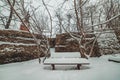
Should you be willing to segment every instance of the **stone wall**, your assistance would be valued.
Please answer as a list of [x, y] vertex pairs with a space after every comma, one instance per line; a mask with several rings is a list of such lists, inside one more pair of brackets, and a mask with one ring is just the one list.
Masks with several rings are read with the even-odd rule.
[[[56, 42], [55, 51], [58, 52], [79, 52], [79, 45], [77, 41], [72, 38], [71, 37], [68, 33], [62, 33], [64, 34], [60, 34], [56, 36]], [[100, 55], [99, 49], [97, 41], [96, 41], [93, 51], [93, 52], [91, 56], [92, 57], [97, 57], [95, 56], [99, 57]], [[91, 47], [93, 42], [92, 42], [88, 45], [88, 49], [87, 54], [89, 54], [90, 50]], [[85, 36], [88, 38], [91, 38], [96, 36], [91, 34], [91, 35], [90, 35], [90, 34]], [[84, 45], [85, 41], [85, 40], [83, 40], [82, 42]], [[87, 40], [86, 41], [86, 42], [90, 40], [89, 39]], [[79, 33], [75, 33], [73, 34], [77, 34]]]
[[[40, 53], [39, 52], [35, 42], [31, 35], [32, 34], [30, 34], [27, 32], [18, 31], [10, 30], [0, 30], [0, 64], [15, 62], [17, 62], [29, 60], [34, 59], [39, 57], [38, 54], [42, 54], [41, 55], [41, 57], [44, 56], [42, 52]], [[34, 35], [39, 39], [43, 38], [40, 36], [42, 35], [34, 34]]]
[[51, 48], [54, 48], [56, 44], [56, 38], [49, 38], [49, 44]]

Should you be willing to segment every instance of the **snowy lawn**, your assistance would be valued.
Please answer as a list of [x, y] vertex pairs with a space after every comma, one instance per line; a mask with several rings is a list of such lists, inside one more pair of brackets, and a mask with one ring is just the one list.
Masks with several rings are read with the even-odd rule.
[[81, 67], [81, 70], [77, 70], [76, 65], [72, 65], [71, 67], [71, 65], [67, 66], [63, 65], [59, 66], [56, 66], [56, 70], [51, 70], [51, 66], [46, 66], [42, 64], [40, 64], [38, 63], [38, 59], [33, 60], [29, 61], [14, 63], [7, 64], [3, 65], [0, 65], [0, 80], [120, 80], [120, 63], [110, 62], [109, 63], [108, 58], [112, 55], [106, 55], [108, 56], [103, 56], [99, 58], [91, 58], [89, 59], [90, 63], [90, 65], [85, 65]]

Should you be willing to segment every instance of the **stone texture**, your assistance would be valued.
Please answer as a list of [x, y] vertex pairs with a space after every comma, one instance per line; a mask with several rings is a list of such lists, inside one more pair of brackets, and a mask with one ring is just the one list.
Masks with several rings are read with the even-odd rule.
[[[79, 45], [77, 41], [71, 38], [69, 34], [67, 33], [62, 33], [64, 34], [60, 34], [56, 36], [56, 42], [55, 51], [58, 52], [79, 52]], [[97, 57], [95, 56], [99, 57], [100, 55], [99, 49], [97, 41], [96, 41], [93, 51], [93, 52], [91, 56], [92, 57]], [[91, 47], [93, 42], [92, 42], [88, 45], [87, 49], [88, 47], [87, 52], [88, 55], [90, 51], [90, 49]], [[95, 37], [95, 35], [89, 34], [87, 34], [86, 37], [89, 38]], [[83, 40], [82, 42], [84, 45], [85, 41], [86, 41], [86, 42], [91, 40]], [[80, 34], [78, 33], [73, 33], [76, 34]]]
[[[40, 55], [41, 57], [44, 56], [42, 52], [39, 53], [38, 49], [33, 38], [32, 39], [32, 35], [27, 32], [20, 31], [8, 30], [0, 30], [0, 64], [2, 64], [14, 62], [18, 62], [34, 59], [39, 57], [38, 53], [39, 54], [42, 54]], [[42, 39], [41, 35], [35, 34], [34, 34], [38, 39]], [[43, 46], [42, 48], [44, 49]]]
[[49, 44], [51, 48], [54, 48], [56, 44], [56, 38], [49, 38]]
[[[27, 31], [21, 31], [9, 30], [0, 30], [0, 36], [7, 37], [22, 37], [29, 38], [33, 38], [31, 34]], [[41, 35], [37, 34], [34, 34], [37, 39], [41, 39], [42, 38]]]
[[[19, 62], [33, 59], [38, 58], [38, 54], [40, 54], [38, 50], [37, 51], [37, 46], [36, 45], [30, 46], [20, 45], [16, 45], [2, 44], [4, 45], [0, 45], [0, 64], [8, 63], [15, 62]], [[42, 53], [41, 57], [44, 56]]]

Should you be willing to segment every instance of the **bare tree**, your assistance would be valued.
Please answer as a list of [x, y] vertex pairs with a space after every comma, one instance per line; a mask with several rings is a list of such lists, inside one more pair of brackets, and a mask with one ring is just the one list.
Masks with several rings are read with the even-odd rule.
[[[114, 16], [115, 15], [119, 14], [120, 12], [120, 6], [119, 8], [120, 4], [120, 1], [118, 0], [107, 0], [103, 2], [103, 7], [105, 14], [104, 14], [106, 18], [106, 20], [107, 20]], [[111, 27], [114, 31], [118, 40], [120, 41], [119, 35], [120, 35], [119, 31], [120, 31], [119, 27], [120, 23], [119, 20], [120, 22], [120, 18], [119, 17], [117, 18], [113, 21], [110, 21], [110, 22], [106, 24], [106, 27], [111, 29]]]
[[[88, 33], [95, 30], [93, 30], [89, 31], [91, 30], [86, 31], [84, 25], [83, 24], [84, 20], [83, 17], [84, 19], [83, 15], [84, 17], [83, 12], [83, 8], [85, 4], [83, 6], [84, 1], [81, 0], [77, 2], [78, 1], [74, 0], [74, 6], [76, 17], [77, 28], [80, 34], [78, 35], [72, 33], [68, 31], [64, 28], [64, 30], [68, 33], [69, 33], [70, 36], [74, 39], [78, 41], [79, 45], [80, 53], [82, 54], [87, 58], [89, 58], [92, 54], [93, 49], [98, 37], [100, 36], [103, 30], [100, 30], [102, 31], [98, 34], [100, 35], [98, 35], [94, 38], [89, 41], [89, 42], [85, 40], [87, 39], [86, 35], [89, 34], [95, 34], [93, 33]], [[99, 22], [98, 24], [93, 24], [93, 21], [92, 24], [90, 26], [88, 25], [87, 27], [92, 27], [101, 25], [106, 24], [112, 21], [120, 16], [120, 14], [119, 14], [115, 16], [113, 16], [107, 20], [103, 22]], [[91, 46], [89, 54], [86, 53], [87, 49], [87, 45], [89, 45], [92, 41], [92, 48]], [[85, 43], [82, 43], [82, 41], [85, 41]], [[80, 7], [77, 6], [78, 4], [79, 6]], [[102, 14], [98, 15], [101, 16], [101, 15]], [[92, 16], [91, 19], [93, 16], [92, 14]]]
[[[39, 40], [35, 37], [34, 33], [33, 33], [34, 31], [31, 32], [28, 26], [21, 17], [18, 12], [17, 12], [16, 9], [13, 7], [13, 5], [11, 4], [10, 0], [7, 0], [8, 3], [13, 10], [16, 16], [19, 18], [22, 23], [29, 30], [29, 32], [33, 37], [36, 43], [37, 46], [37, 48], [39, 52], [38, 57], [39, 57], [39, 63], [41, 60], [40, 60], [41, 53], [45, 54], [45, 56], [48, 56], [49, 53], [49, 43], [48, 43], [48, 38], [46, 36], [44, 36], [44, 34], [43, 34], [43, 30], [42, 30], [41, 24], [39, 23], [39, 18], [38, 19], [36, 15], [34, 10], [32, 10], [33, 11], [33, 15], [31, 16], [29, 15], [31, 20], [32, 20], [33, 24], [31, 24], [31, 26], [32, 28], [31, 29], [32, 30], [35, 29], [35, 28], [39, 30], [38, 32], [41, 35], [42, 38]], [[28, 19], [28, 18], [27, 18]], [[33, 26], [33, 27], [32, 27]], [[36, 26], [36, 27], [35, 27]]]
[[[8, 20], [5, 26], [5, 29], [8, 29], [10, 25], [12, 18], [13, 14], [13, 10], [10, 6], [10, 12]], [[13, 0], [12, 4], [13, 8], [15, 4], [15, 0]]]
[[60, 35], [63, 31], [62, 30], [63, 21], [63, 18], [60, 11], [56, 11], [56, 16], [58, 20], [59, 31]]
[[[18, 23], [19, 21], [14, 14], [14, 12], [12, 8], [8, 5], [7, 0], [2, 0], [2, 4], [3, 2], [2, 7], [4, 11], [5, 9], [5, 13], [3, 10], [0, 14], [0, 17], [2, 22], [1, 22], [5, 29], [7, 29], [11, 27], [12, 27], [13, 30], [14, 25]], [[11, 2], [13, 7], [18, 11], [22, 9], [20, 3], [19, 5], [17, 4], [22, 2], [25, 0], [16, 0], [18, 1], [14, 0], [9, 1]], [[24, 12], [24, 10], [20, 11], [23, 12]], [[23, 7], [24, 7], [24, 6], [23, 5]]]
[[[112, 5], [113, 3], [113, 1], [111, 0], [109, 0], [111, 6], [109, 8], [105, 7], [104, 12], [101, 8], [101, 11], [98, 13], [97, 13], [93, 11], [97, 10], [96, 5], [92, 5], [88, 6], [88, 11], [89, 12], [85, 11], [86, 4], [90, 1], [88, 0], [74, 0], [73, 3], [74, 5], [72, 10], [74, 10], [74, 12], [71, 17], [71, 14], [69, 14], [68, 13], [67, 18], [62, 18], [65, 16], [61, 16], [61, 11], [60, 13], [56, 13], [56, 17], [58, 20], [59, 25], [60, 29], [60, 31], [58, 32], [62, 33], [62, 28], [74, 39], [79, 43], [79, 49], [80, 53], [84, 55], [87, 59], [88, 58], [92, 55], [93, 49], [98, 37], [100, 36], [104, 28], [103, 27], [104, 24], [111, 25], [115, 25], [119, 26], [119, 22], [120, 17], [119, 10], [119, 6], [114, 6], [119, 4], [116, 4]], [[19, 4], [17, 1], [17, 5], [22, 5], [23, 6], [19, 8], [19, 11], [21, 11], [21, 13], [16, 10], [10, 1], [11, 0], [7, 0], [10, 6], [14, 12], [15, 14], [20, 20], [25, 27], [29, 29], [29, 25], [31, 29], [34, 33], [34, 30], [38, 32], [39, 34], [43, 35], [45, 29], [47, 28], [45, 27], [49, 27], [48, 24], [45, 24], [45, 21], [47, 21], [48, 17], [45, 19], [45, 17], [40, 15], [37, 15], [36, 10], [39, 8], [35, 9], [31, 7], [32, 10], [30, 11], [26, 9], [24, 5], [24, 1], [21, 1], [21, 4]], [[50, 40], [45, 36], [42, 36], [41, 40], [37, 40], [33, 33], [30, 32], [32, 31], [29, 31], [33, 37], [36, 42], [39, 51], [39, 49], [43, 47], [39, 44], [44, 44], [45, 48], [41, 51], [46, 55], [50, 54], [49, 53], [49, 45], [48, 41]], [[53, 24], [52, 21], [52, 16], [48, 7], [44, 1], [45, 0], [42, 0], [42, 2], [47, 12], [49, 17], [51, 29], [50, 27], [50, 38], [52, 35]], [[94, 33], [95, 29], [94, 28], [96, 26], [101, 26], [101, 27], [99, 35], [96, 36], [91, 39], [89, 40], [91, 41], [87, 41], [87, 35], [90, 34], [95, 35]], [[75, 24], [74, 24], [76, 28], [78, 34], [70, 33], [73, 31], [70, 28], [72, 28], [72, 25], [70, 25], [71, 20], [73, 20]], [[85, 25], [86, 21], [85, 18], [89, 18], [91, 23], [90, 25]], [[88, 45], [91, 44], [92, 42], [92, 48], [91, 46], [89, 54], [87, 54]], [[96, 19], [93, 18], [96, 17], [97, 14], [98, 23], [96, 25], [94, 22]], [[105, 20], [103, 21], [101, 17], [103, 14], [106, 16]], [[30, 19], [30, 23], [28, 26], [25, 22], [26, 20], [28, 24]], [[118, 21], [118, 23], [115, 22], [115, 24], [113, 23], [114, 21], [112, 20], [114, 20]], [[47, 42], [43, 42], [42, 43], [42, 38], [43, 40]], [[87, 26], [87, 28], [91, 28], [93, 29], [86, 29]], [[63, 24], [67, 22], [69, 23], [67, 24]], [[88, 13], [89, 15], [89, 16], [85, 14]], [[69, 26], [69, 30], [67, 30], [67, 29]], [[105, 6], [105, 5], [106, 4], [102, 5]], [[37, 55], [40, 56], [40, 55], [41, 54]], [[63, 3], [62, 6], [64, 5]], [[47, 44], [46, 44], [44, 43], [48, 43]], [[99, 6], [101, 6], [100, 4]], [[67, 25], [68, 27], [66, 27]], [[84, 44], [83, 42], [84, 40]]]

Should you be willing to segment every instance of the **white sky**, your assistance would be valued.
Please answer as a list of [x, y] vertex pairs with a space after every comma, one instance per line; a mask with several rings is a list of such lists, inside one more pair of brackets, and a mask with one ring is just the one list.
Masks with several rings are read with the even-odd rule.
[[[61, 10], [61, 16], [62, 14], [65, 15], [69, 13], [72, 13], [70, 12], [74, 10], [69, 10], [72, 9], [73, 4], [73, 0], [66, 0], [66, 2], [64, 3], [65, 0], [44, 0], [46, 5], [47, 5], [48, 8], [52, 16], [52, 19], [55, 15], [55, 13], [58, 8], [62, 9]], [[39, 8], [40, 14], [48, 15], [48, 13], [44, 6], [42, 2], [42, 0], [25, 0], [29, 2], [30, 2], [32, 6], [36, 7], [40, 6], [40, 10]], [[9, 17], [9, 15], [8, 11], [4, 9], [4, 11], [1, 7], [0, 10], [0, 11], [6, 15], [8, 15]], [[97, 0], [90, 0], [91, 2], [92, 3], [93, 3]], [[64, 4], [62, 7], [63, 2]], [[1, 3], [0, 3], [1, 5], [3, 4]], [[55, 25], [55, 23], [52, 24]], [[53, 20], [54, 22], [54, 19]]]
[[[56, 24], [57, 23], [53, 21], [56, 21], [55, 17], [54, 19], [55, 13], [56, 12], [58, 8], [62, 11], [59, 13], [63, 16], [65, 17], [63, 18], [67, 17], [64, 15], [70, 14], [68, 13], [73, 13], [74, 9], [73, 11], [73, 0], [65, 0], [67, 1], [63, 0], [44, 0], [45, 4], [46, 4], [48, 9], [49, 9], [50, 14], [52, 15], [53, 23], [53, 28]], [[42, 0], [32, 0], [31, 2], [32, 4], [31, 5], [35, 7], [38, 7], [40, 4], [40, 10], [39, 8], [40, 12], [41, 13], [45, 15], [49, 16], [47, 11], [44, 6], [42, 2]], [[96, 0], [90, 0], [91, 5], [93, 2], [94, 4]]]

